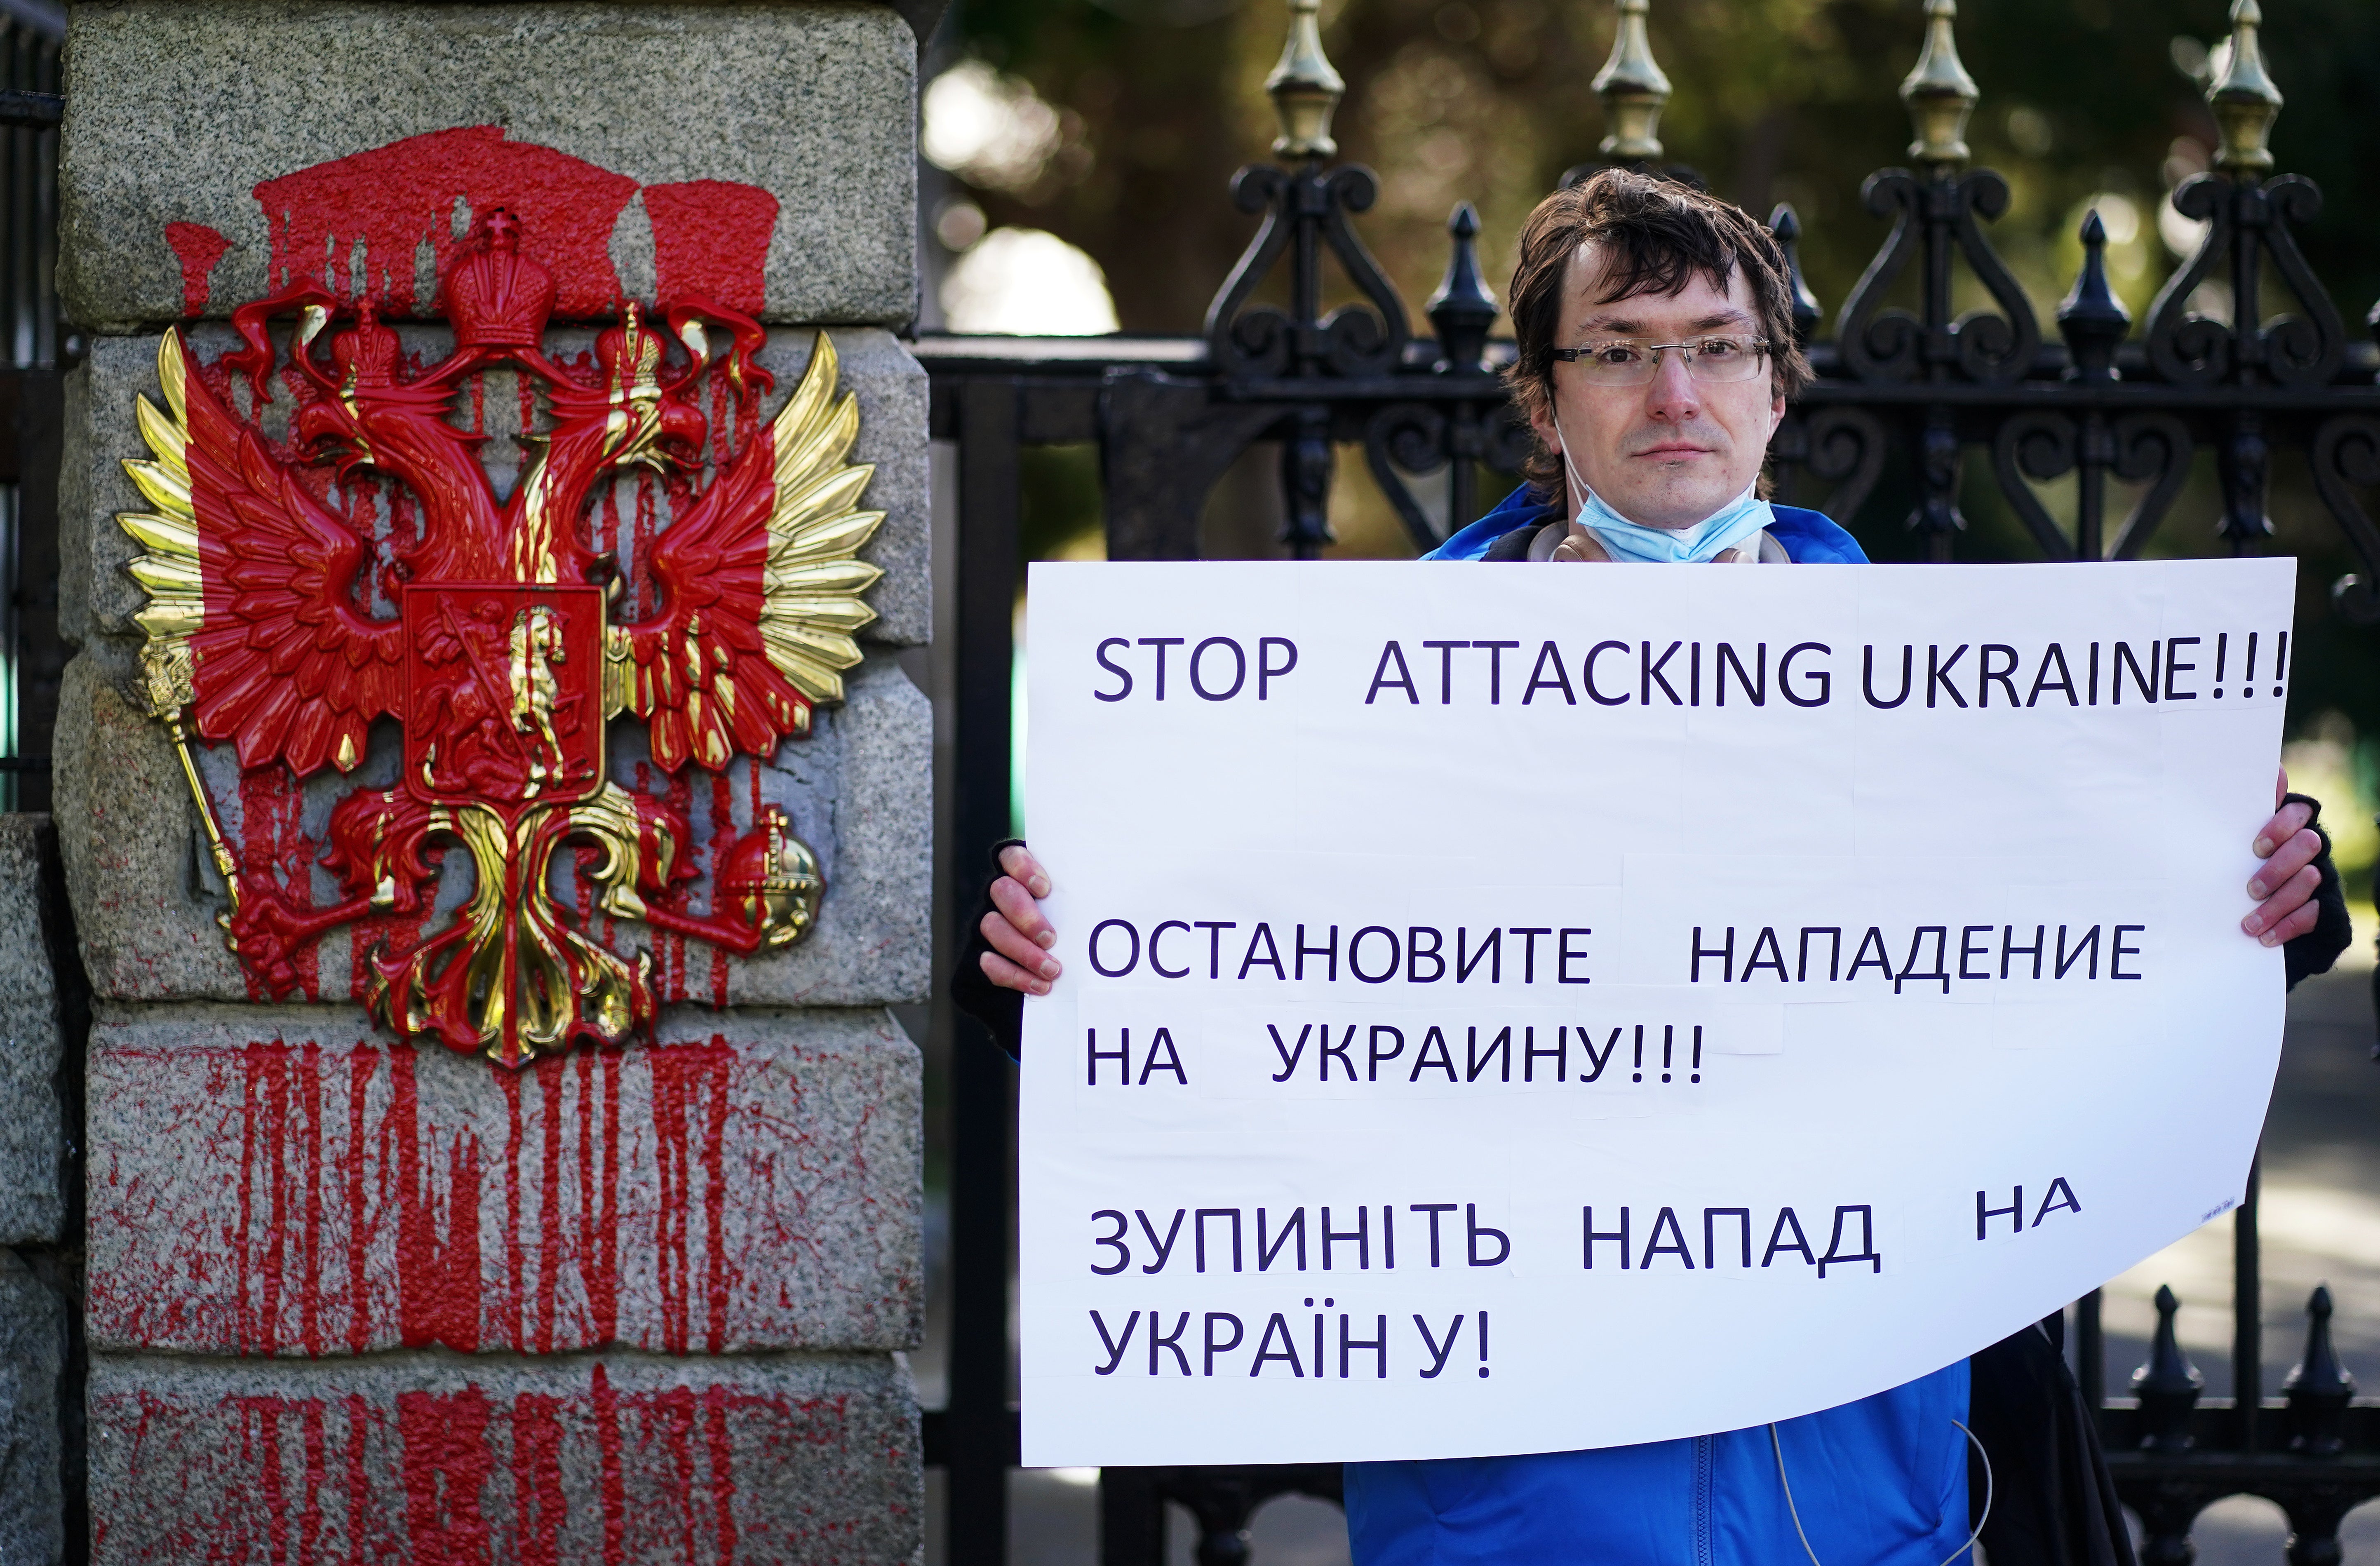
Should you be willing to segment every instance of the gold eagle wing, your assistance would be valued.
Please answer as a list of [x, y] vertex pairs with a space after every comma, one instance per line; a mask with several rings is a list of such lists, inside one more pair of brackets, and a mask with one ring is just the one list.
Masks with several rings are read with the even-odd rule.
[[631, 711], [649, 722], [653, 759], [672, 771], [689, 759], [716, 771], [739, 752], [766, 758], [783, 737], [808, 734], [812, 705], [843, 700], [843, 673], [862, 660], [855, 633], [876, 617], [861, 596], [882, 577], [882, 569], [855, 557], [886, 516], [858, 506], [875, 468], [847, 460], [860, 427], [856, 395], [838, 393], [839, 361], [830, 338], [821, 331], [800, 384], [779, 413], [728, 463], [693, 507], [663, 528], [652, 547], [650, 567], [660, 602], [651, 618], [611, 628], [607, 641], [606, 706], [609, 712]]

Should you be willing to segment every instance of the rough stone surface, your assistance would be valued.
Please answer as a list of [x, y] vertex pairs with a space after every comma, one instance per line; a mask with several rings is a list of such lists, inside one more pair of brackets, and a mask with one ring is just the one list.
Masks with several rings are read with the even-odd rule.
[[[851, 674], [844, 706], [820, 710], [812, 736], [786, 742], [768, 765], [738, 759], [726, 773], [681, 773], [694, 832], [693, 861], [704, 874], [726, 829], [748, 830], [755, 799], [779, 804], [818, 856], [829, 883], [817, 927], [801, 944], [759, 959], [739, 959], [703, 944], [596, 916], [597, 936], [624, 954], [651, 951], [656, 989], [664, 1002], [863, 1005], [914, 1000], [927, 989], [929, 943], [930, 707], [889, 657], [875, 657]], [[228, 903], [205, 851], [201, 823], [166, 734], [122, 692], [134, 666], [122, 643], [89, 646], [67, 669], [54, 747], [59, 839], [85, 967], [98, 1001], [252, 1000], [215, 922]], [[295, 791], [273, 771], [241, 778], [229, 746], [209, 747], [200, 766], [225, 831], [247, 864], [314, 865], [309, 887], [282, 880], [328, 906], [337, 887], [317, 860], [331, 807], [348, 788], [394, 781], [395, 734], [384, 733], [352, 779], [326, 770]], [[362, 999], [365, 975], [358, 955], [398, 927], [377, 917], [329, 931], [300, 968], [313, 1000]], [[614, 727], [612, 771], [625, 784], [663, 791], [666, 782], [641, 759], [641, 729]], [[468, 891], [467, 859], [453, 852], [432, 919], [442, 923]]]
[[542, 1354], [617, 1344], [678, 1355], [767, 1349], [903, 1349], [916, 1343], [919, 1324], [919, 1055], [885, 1011], [711, 1014], [685, 1007], [663, 1017], [658, 1045], [552, 1058], [518, 1074], [439, 1048], [388, 1043], [358, 1010], [224, 1007], [101, 1020], [90, 1044], [87, 1327], [92, 1346], [231, 1355], [340, 1355], [403, 1347]]
[[56, 1084], [64, 1041], [44, 926], [43, 861], [56, 852], [47, 816], [0, 814], [0, 1244], [55, 1242], [63, 1217], [64, 1125]]
[[[263, 0], [133, 0], [71, 6], [61, 174], [61, 296], [71, 319], [103, 333], [232, 307], [307, 274], [352, 295], [361, 283], [401, 312], [427, 300], [423, 263], [452, 242], [456, 206], [508, 205], [524, 215], [529, 252], [558, 265], [565, 313], [576, 297], [592, 313], [608, 286], [638, 297], [674, 282], [779, 322], [902, 322], [915, 307], [915, 40], [896, 10], [881, 5], [394, 5]], [[747, 253], [766, 260], [751, 298], [727, 297], [750, 285], [721, 258]], [[684, 187], [703, 180], [758, 187], [754, 193]], [[371, 158], [393, 141], [436, 135], [441, 139]]]
[[610, 1354], [544, 1362], [416, 1354], [309, 1365], [94, 1358], [90, 1392], [93, 1562], [164, 1566], [198, 1560], [613, 1562], [896, 1563], [912, 1561], [921, 1543], [922, 1487], [914, 1390], [892, 1357], [772, 1356], [686, 1362]]
[[[72, 641], [84, 644], [95, 636], [137, 637], [145, 593], [126, 571], [139, 549], [115, 520], [118, 513], [146, 509], [121, 463], [149, 455], [134, 419], [137, 396], [161, 402], [156, 369], [159, 335], [93, 338], [86, 363], [66, 377], [65, 449], [60, 485], [62, 631]], [[931, 635], [927, 383], [924, 370], [898, 340], [880, 329], [833, 331], [840, 386], [857, 396], [861, 423], [851, 459], [876, 468], [860, 504], [887, 516], [861, 555], [887, 572], [867, 597], [879, 617], [860, 633], [866, 640], [892, 645], [922, 645]], [[456, 420], [481, 418], [492, 467], [507, 491], [517, 458], [518, 399], [505, 375], [481, 398], [458, 399]], [[793, 393], [810, 359], [815, 333], [804, 329], [773, 330], [758, 360], [777, 378], [775, 390], [760, 407], [771, 417]], [[190, 334], [193, 351], [208, 364], [238, 343], [226, 325], [200, 325]], [[451, 337], [438, 327], [404, 331], [406, 349], [433, 363], [451, 350]], [[633, 481], [621, 495], [598, 498], [598, 538], [608, 518], [640, 509]], [[588, 332], [556, 331], [548, 351], [565, 356], [585, 348]], [[285, 395], [261, 422], [275, 436], [285, 431], [290, 404]]]
[[63, 1302], [10, 1252], [0, 1248], [0, 1562], [41, 1566], [63, 1560], [63, 1514], [58, 1388], [66, 1328]]

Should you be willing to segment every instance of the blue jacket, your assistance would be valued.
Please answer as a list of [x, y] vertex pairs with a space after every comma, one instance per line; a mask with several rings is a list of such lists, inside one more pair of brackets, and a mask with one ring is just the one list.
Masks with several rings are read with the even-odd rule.
[[[1774, 1445], [1767, 1426], [1629, 1447], [1478, 1459], [1347, 1464], [1344, 1499], [1355, 1566], [1793, 1566], [1812, 1557], [1826, 1566], [1942, 1566], [1969, 1539], [1967, 1472], [1968, 1365], [1964, 1359], [1900, 1388], [1779, 1425]], [[1779, 506], [1770, 533], [1796, 563], [1864, 563], [1866, 558], [1850, 535], [1815, 511]], [[1503, 533], [1556, 519], [1559, 508], [1532, 503], [1524, 489], [1424, 558], [1475, 561]], [[1690, 1370], [1681, 1378], [1681, 1392], [1691, 1397]]]

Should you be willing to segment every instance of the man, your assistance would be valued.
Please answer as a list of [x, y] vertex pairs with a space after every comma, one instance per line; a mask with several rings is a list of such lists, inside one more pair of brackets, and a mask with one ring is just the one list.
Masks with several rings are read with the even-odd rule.
[[[1589, 1561], [1604, 1566], [1765, 1566], [1806, 1559], [1825, 1566], [1947, 1566], [1975, 1540], [2003, 1560], [2130, 1563], [2131, 1551], [2086, 1414], [2046, 1333], [2035, 1329], [1979, 1355], [1864, 1401], [1768, 1426], [1633, 1447], [1467, 1460], [1349, 1464], [1345, 1488], [1351, 1542], [1358, 1566], [1441, 1566]], [[1431, 553], [1429, 559], [1561, 563], [1757, 564], [1864, 562], [1856, 541], [1819, 513], [1769, 505], [1757, 492], [1767, 445], [1809, 370], [1791, 335], [1788, 275], [1774, 239], [1742, 211], [1678, 184], [1612, 169], [1543, 201], [1524, 227], [1510, 304], [1519, 351], [1509, 380], [1536, 439], [1524, 488]], [[2267, 945], [2288, 944], [2289, 977], [2326, 969], [2348, 941], [2345, 911], [2310, 799], [2286, 795], [2256, 834], [2245, 933]], [[1050, 880], [1022, 844], [1010, 844], [953, 992], [1014, 1049], [1022, 993], [1046, 994], [1060, 972], [1038, 904]], [[1993, 1521], [1971, 1521], [1970, 1447], [1996, 1494]]]

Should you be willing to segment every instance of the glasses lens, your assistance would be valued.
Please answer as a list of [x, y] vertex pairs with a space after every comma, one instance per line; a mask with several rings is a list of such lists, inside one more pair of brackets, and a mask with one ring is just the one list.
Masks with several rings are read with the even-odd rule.
[[1692, 372], [1697, 381], [1712, 383], [1739, 382], [1752, 378], [1758, 372], [1763, 356], [1753, 338], [1710, 337], [1693, 344]]
[[1645, 346], [1615, 341], [1590, 346], [1582, 351], [1577, 361], [1585, 379], [1597, 384], [1621, 385], [1641, 383], [1650, 379], [1654, 370], [1655, 357]]

